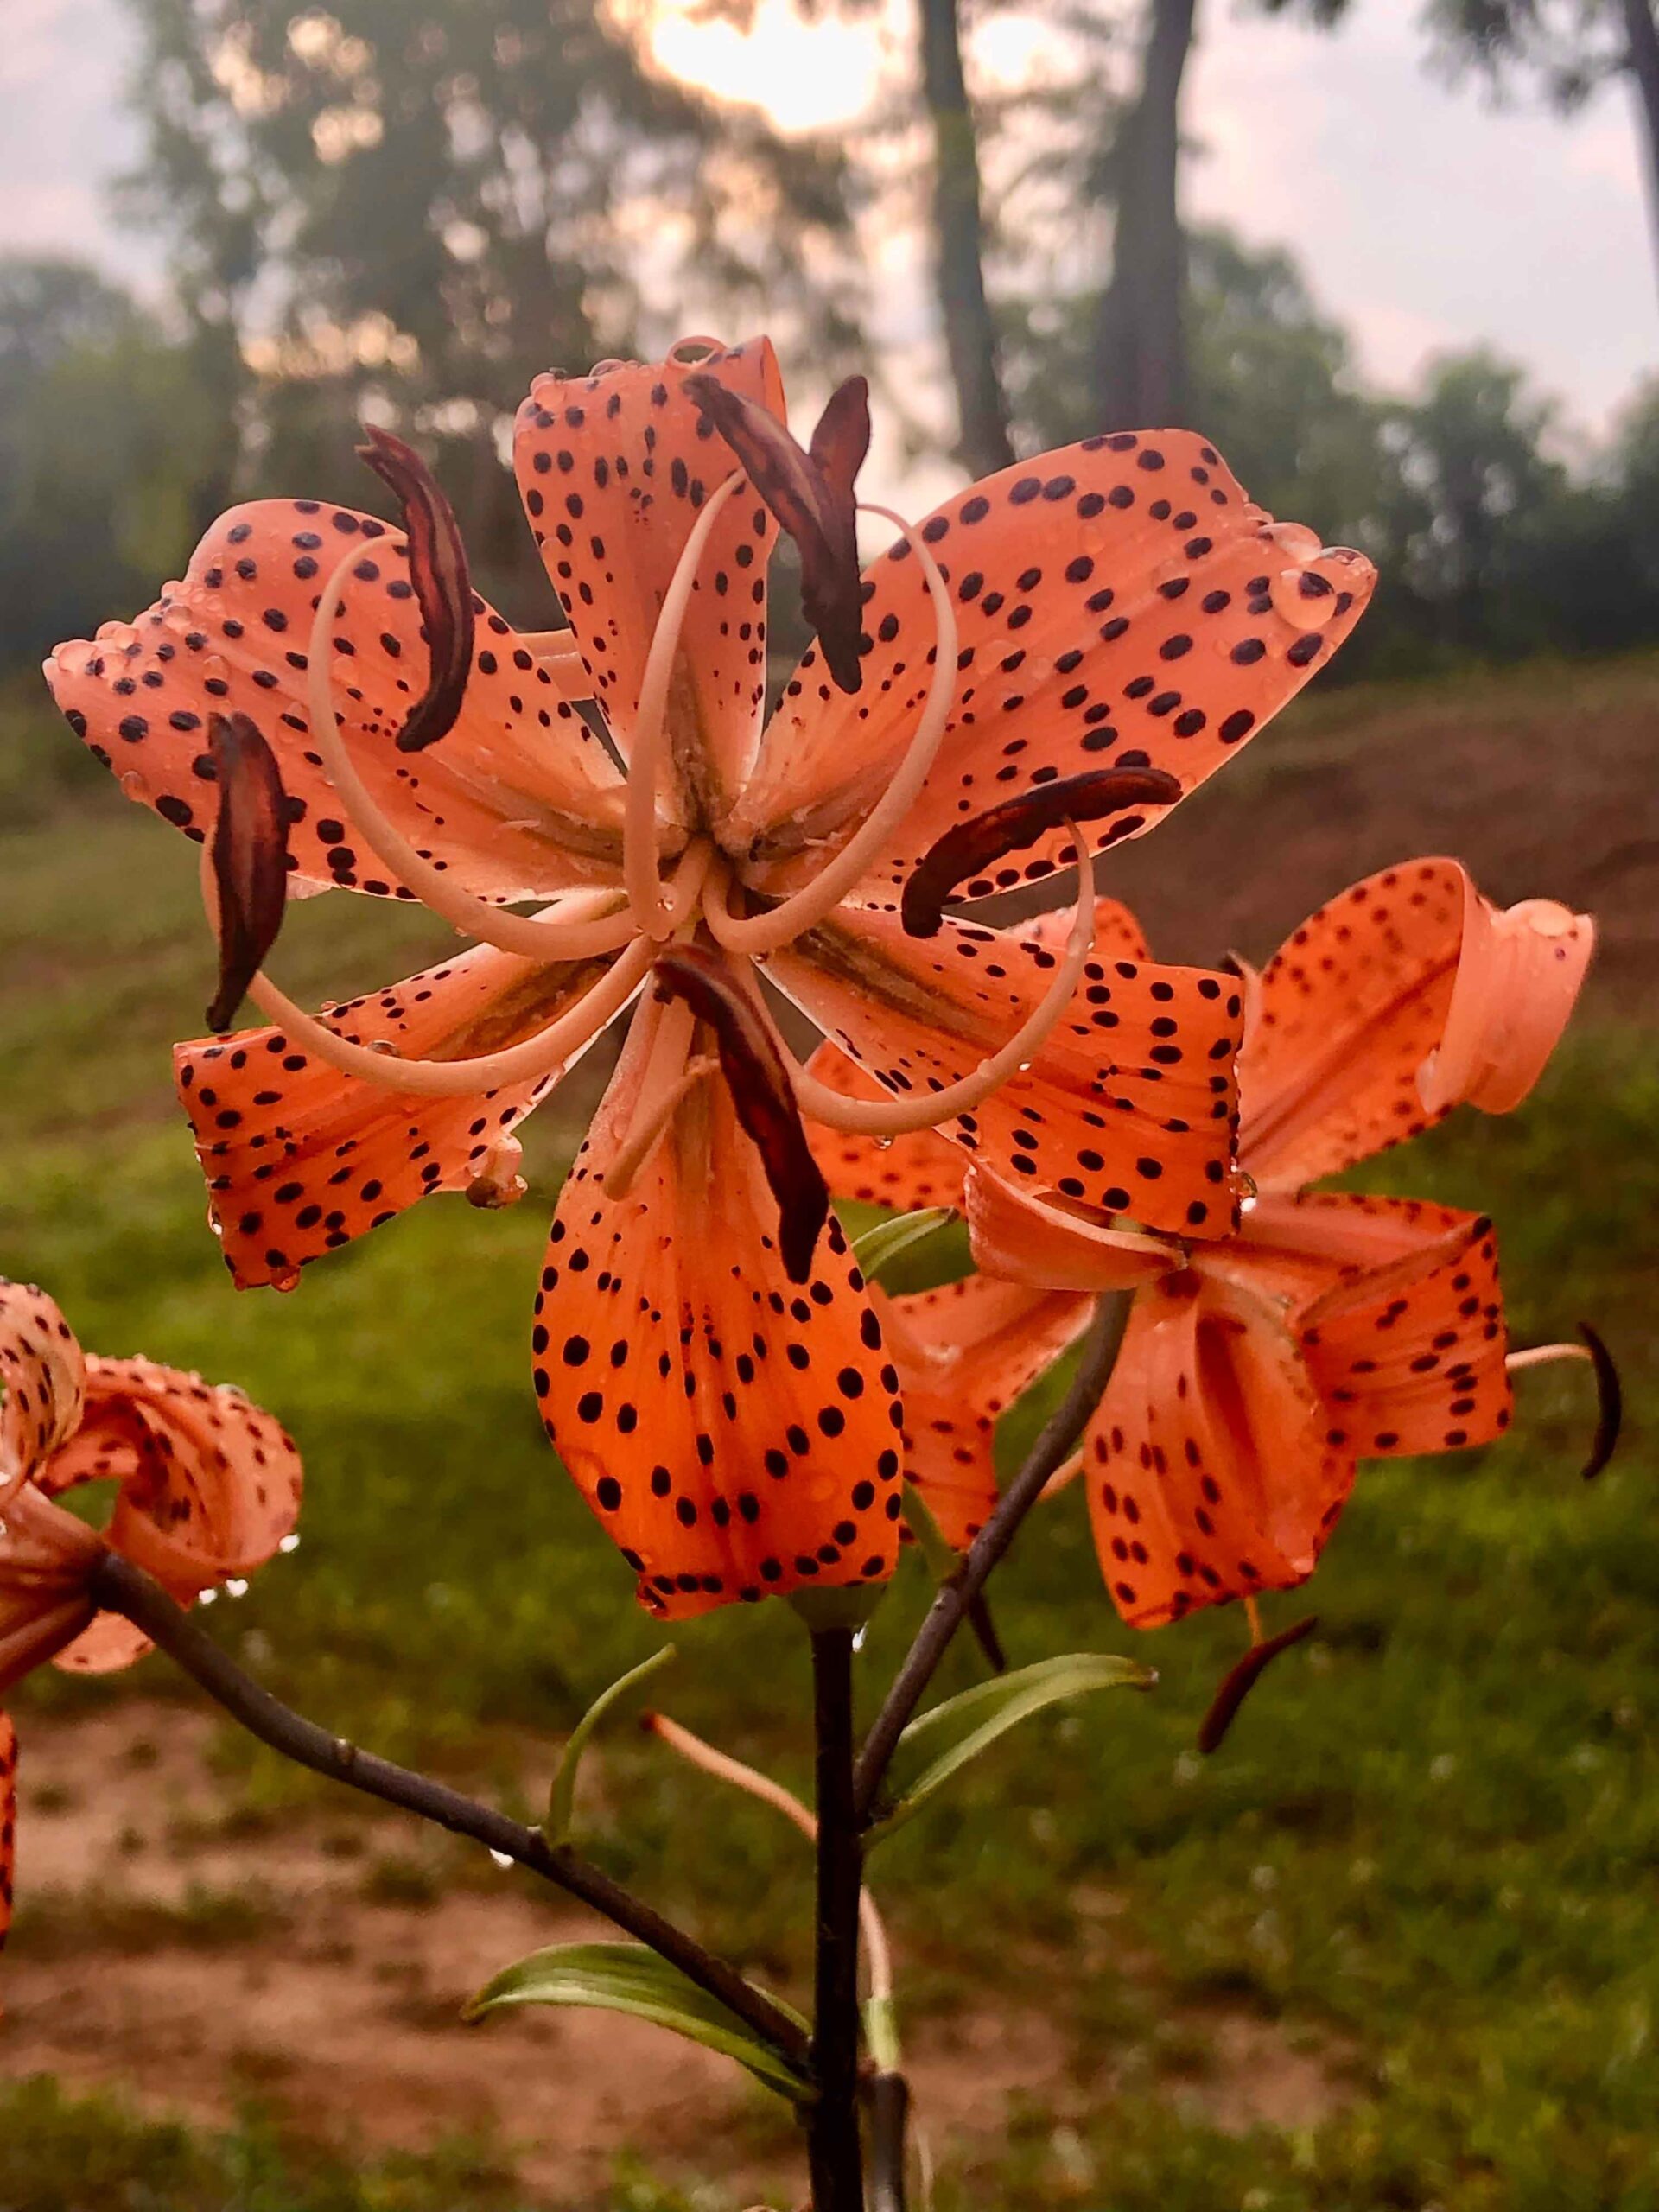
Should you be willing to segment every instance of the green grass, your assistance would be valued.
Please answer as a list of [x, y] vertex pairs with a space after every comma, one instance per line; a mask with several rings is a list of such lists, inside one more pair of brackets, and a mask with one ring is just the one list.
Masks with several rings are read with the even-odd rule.
[[[1154, 1696], [1102, 1698], [1013, 1738], [880, 1850], [873, 1873], [897, 1936], [911, 2014], [1005, 1997], [1067, 2027], [1075, 2074], [974, 2171], [945, 2176], [940, 2212], [1024, 2212], [1069, 2202], [1115, 2212], [1651, 2211], [1659, 2202], [1654, 2093], [1659, 2024], [1659, 1523], [1654, 1480], [1653, 1223], [1659, 1218], [1659, 1041], [1602, 1006], [1520, 1116], [1459, 1122], [1380, 1166], [1374, 1185], [1485, 1207], [1499, 1219], [1515, 1332], [1525, 1342], [1597, 1319], [1625, 1369], [1630, 1425], [1622, 1455], [1593, 1487], [1577, 1479], [1592, 1413], [1582, 1369], [1527, 1375], [1515, 1434], [1483, 1454], [1368, 1467], [1313, 1588], [1322, 1629], [1270, 1672], [1216, 1759], [1192, 1752], [1195, 1725], [1242, 1632], [1232, 1613], [1134, 1640], [1105, 1603], [1077, 1493], [1043, 1510], [1001, 1583], [996, 1612], [1016, 1661], [1067, 1648], [1132, 1649], [1161, 1670]], [[241, 1383], [293, 1427], [308, 1461], [303, 1544], [212, 1618], [285, 1696], [371, 1744], [516, 1789], [525, 1729], [556, 1735], [606, 1682], [661, 1640], [630, 1601], [631, 1579], [544, 1447], [528, 1386], [529, 1310], [566, 1123], [543, 1117], [531, 1197], [505, 1216], [441, 1200], [308, 1273], [295, 1295], [234, 1294], [213, 1249], [187, 1132], [168, 1107], [168, 1043], [196, 1029], [209, 971], [187, 853], [160, 828], [98, 793], [0, 842], [0, 1268], [48, 1282], [89, 1345], [146, 1352]], [[350, 2171], [260, 2126], [195, 2138], [34, 2083], [0, 2092], [0, 2208], [8, 2212], [181, 2207], [181, 2212], [492, 2212], [518, 2202], [483, 2152]], [[595, 1855], [799, 1995], [810, 1895], [805, 1854], [769, 1813], [679, 1769], [624, 1726], [604, 1739], [605, 1817], [586, 1836]], [[804, 1641], [786, 1610], [771, 1605], [692, 1623], [654, 1700], [799, 1788], [808, 1783]], [[1204, 2068], [1207, 2024], [1221, 2010], [1256, 2015], [1332, 2052], [1349, 2094], [1318, 2129], [1226, 2137], [1153, 2094]], [[283, 969], [315, 993], [400, 973], [436, 941], [410, 918], [333, 899], [299, 912]], [[860, 1667], [872, 1703], [925, 1599], [913, 1560], [878, 1614]], [[225, 1754], [254, 1815], [271, 1816], [317, 1786], [232, 1743]], [[607, 2201], [616, 2212], [672, 2212], [686, 2202], [624, 2164]], [[20, 1694], [22, 1711], [122, 1694], [50, 1678]], [[369, 1873], [401, 1895], [416, 1859]], [[130, 1679], [154, 1694], [169, 1682], [154, 1662]], [[1104, 1924], [1090, 1907], [1105, 1890], [1125, 1908]]]

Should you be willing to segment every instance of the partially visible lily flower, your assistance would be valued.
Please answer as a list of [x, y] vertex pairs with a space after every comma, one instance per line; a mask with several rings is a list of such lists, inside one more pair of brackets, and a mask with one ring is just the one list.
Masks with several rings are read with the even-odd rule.
[[[1234, 1235], [1180, 1244], [1114, 1222], [1058, 1192], [1018, 1189], [982, 1165], [968, 1171], [963, 1198], [981, 1277], [957, 1289], [962, 1320], [951, 1330], [938, 1294], [892, 1301], [907, 1409], [916, 1384], [942, 1405], [935, 1435], [908, 1420], [909, 1471], [955, 1542], [972, 1535], [996, 1497], [989, 1438], [995, 1414], [1042, 1363], [1026, 1347], [1074, 1340], [1101, 1290], [1132, 1290], [1135, 1302], [1116, 1369], [1077, 1457], [1107, 1584], [1126, 1622], [1151, 1628], [1203, 1605], [1300, 1584], [1311, 1572], [1347, 1497], [1359, 1459], [1456, 1449], [1491, 1440], [1510, 1421], [1510, 1368], [1541, 1356], [1509, 1353], [1491, 1221], [1424, 1202], [1310, 1191], [1306, 1185], [1417, 1134], [1464, 1102], [1498, 1113], [1516, 1106], [1537, 1078], [1569, 1015], [1593, 949], [1592, 924], [1548, 900], [1496, 910], [1456, 861], [1425, 859], [1373, 875], [1310, 917], [1259, 976], [1247, 975], [1237, 1162], [1250, 1188]], [[951, 1202], [943, 1147], [911, 1140], [874, 1159], [829, 1132], [817, 1141], [835, 1188], [907, 1205]], [[1137, 956], [1145, 947], [1132, 917], [1102, 906], [1096, 925]], [[996, 1316], [988, 1360], [982, 1315]]]
[[[101, 1556], [111, 1549], [148, 1571], [184, 1606], [220, 1584], [242, 1579], [276, 1553], [296, 1526], [302, 1487], [301, 1461], [290, 1438], [240, 1392], [140, 1358], [109, 1359], [83, 1353], [56, 1304], [40, 1289], [0, 1280], [0, 1695], [47, 1660], [69, 1671], [101, 1674], [130, 1665], [149, 1644], [124, 1617], [97, 1609], [89, 1580]], [[9, 1718], [0, 1713], [0, 1942], [10, 1923], [17, 1741]], [[105, 1480], [117, 1485], [110, 1519], [101, 1535], [54, 1501], [77, 1486]]]
[[[800, 1114], [876, 1141], [938, 1126], [965, 1154], [1161, 1229], [1205, 1238], [1228, 1231], [1238, 994], [1232, 978], [1092, 959], [1090, 856], [1145, 830], [1231, 755], [1330, 657], [1370, 599], [1370, 564], [1251, 505], [1210, 446], [1187, 432], [1112, 435], [1002, 471], [915, 524], [855, 499], [869, 426], [862, 379], [842, 386], [804, 448], [788, 434], [772, 348], [688, 340], [661, 362], [538, 378], [518, 417], [514, 461], [531, 524], [569, 627], [520, 634], [471, 592], [452, 518], [413, 454], [381, 433], [369, 456], [404, 502], [406, 531], [314, 501], [257, 503], [226, 516], [152, 610], [58, 651], [48, 670], [58, 702], [131, 793], [201, 842], [228, 809], [270, 819], [261, 783], [244, 807], [226, 777], [263, 778], [263, 760], [220, 726], [255, 725], [279, 769], [289, 895], [335, 887], [425, 902], [479, 944], [380, 995], [310, 1017], [258, 969], [245, 980], [273, 1027], [179, 1048], [176, 1071], [237, 1282], [289, 1287], [304, 1265], [437, 1189], [510, 1196], [512, 1131], [615, 1016], [645, 992], [627, 1052], [559, 1206], [537, 1312], [536, 1382], [547, 1428], [658, 1611], [679, 1614], [772, 1590], [879, 1579], [895, 1555], [899, 1414], [878, 1315], [801, 1166]], [[794, 536], [818, 639], [766, 721], [766, 567], [779, 525]], [[232, 989], [267, 930], [270, 881], [218, 840], [206, 880]], [[1077, 914], [1050, 933], [990, 931], [943, 910], [1071, 866], [1084, 878]], [[774, 1032], [762, 974], [871, 1072], [871, 1096], [846, 1098], [796, 1064]], [[897, 534], [861, 578], [855, 532], [861, 512]], [[668, 957], [674, 947], [703, 963], [691, 997]]]

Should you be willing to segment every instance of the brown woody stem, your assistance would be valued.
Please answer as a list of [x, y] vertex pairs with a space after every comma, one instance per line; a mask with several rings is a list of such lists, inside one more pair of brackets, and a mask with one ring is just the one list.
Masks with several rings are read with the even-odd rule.
[[550, 1845], [542, 1834], [429, 1777], [369, 1753], [294, 1712], [245, 1674], [150, 1576], [114, 1553], [107, 1553], [92, 1572], [88, 1591], [100, 1608], [120, 1613], [140, 1629], [238, 1722], [269, 1746], [302, 1766], [480, 1843], [575, 1896], [662, 1956], [728, 2009], [798, 2070], [806, 2073], [810, 2056], [800, 2027], [734, 1969], [568, 1847]]
[[870, 1822], [893, 1752], [950, 1643], [1050, 1478], [1069, 1457], [1110, 1378], [1128, 1316], [1130, 1300], [1126, 1293], [1108, 1293], [1099, 1300], [1072, 1384], [965, 1555], [957, 1573], [941, 1585], [861, 1748], [855, 1768], [855, 1812], [861, 1829]]

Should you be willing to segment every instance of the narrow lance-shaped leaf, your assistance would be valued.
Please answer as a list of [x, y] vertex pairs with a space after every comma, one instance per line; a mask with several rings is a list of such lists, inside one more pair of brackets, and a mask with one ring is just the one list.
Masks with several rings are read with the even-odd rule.
[[640, 1944], [594, 1942], [555, 1946], [532, 1954], [495, 1975], [466, 2005], [462, 2017], [473, 2022], [506, 2006], [537, 2005], [605, 2009], [642, 2018], [737, 2061], [765, 2085], [799, 2105], [810, 2101], [814, 2093], [809, 2082], [734, 2014], [674, 1967]]
[[683, 946], [664, 952], [653, 969], [659, 988], [667, 995], [681, 996], [715, 1033], [724, 1077], [741, 1125], [760, 1152], [767, 1183], [779, 1206], [779, 1249], [790, 1280], [801, 1284], [810, 1278], [812, 1255], [830, 1208], [828, 1185], [810, 1148], [786, 1069], [766, 1026], [721, 957], [704, 947]]
[[543, 1830], [550, 1844], [560, 1845], [568, 1839], [574, 1823], [574, 1800], [581, 1758], [596, 1728], [624, 1696], [652, 1677], [677, 1656], [676, 1647], [668, 1643], [614, 1681], [595, 1699], [582, 1716], [566, 1743], [550, 1793], [549, 1813]]
[[[1150, 1688], [1157, 1680], [1154, 1671], [1116, 1655], [1068, 1654], [1000, 1675], [929, 1710], [910, 1723], [900, 1738], [894, 1761], [896, 1803], [868, 1832], [873, 1843], [910, 1819], [933, 1794], [978, 1755], [1028, 1717], [1066, 1699], [1112, 1688]], [[905, 1776], [906, 1753], [958, 1726], [963, 1730], [943, 1750]]]
[[284, 914], [289, 861], [287, 801], [275, 754], [252, 720], [241, 713], [212, 717], [208, 749], [219, 793], [219, 810], [211, 847], [211, 862], [217, 892], [219, 965], [217, 992], [205, 1018], [214, 1033], [227, 1032], [249, 986], [279, 933]]
[[426, 463], [412, 448], [386, 430], [371, 425], [359, 456], [385, 481], [400, 502], [407, 536], [411, 579], [421, 610], [429, 652], [429, 684], [398, 733], [397, 746], [403, 751], [419, 751], [448, 734], [458, 716], [473, 659], [475, 614], [465, 551], [455, 515]]

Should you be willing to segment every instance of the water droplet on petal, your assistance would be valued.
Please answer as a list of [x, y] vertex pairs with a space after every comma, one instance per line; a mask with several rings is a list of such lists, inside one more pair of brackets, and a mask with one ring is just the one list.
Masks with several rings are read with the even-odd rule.
[[209, 1588], [199, 1592], [198, 1604], [203, 1606], [210, 1605], [216, 1602], [218, 1593], [214, 1589]]
[[491, 1848], [489, 1853], [492, 1859], [498, 1867], [504, 1869], [511, 1868], [515, 1863], [512, 1854]]
[[232, 1599], [239, 1599], [246, 1593], [249, 1585], [245, 1579], [238, 1577], [228, 1579], [223, 1586], [226, 1595]]
[[141, 804], [146, 802], [151, 795], [151, 786], [147, 778], [137, 769], [129, 769], [120, 773], [118, 779], [121, 790], [129, 799]]
[[301, 1278], [301, 1271], [295, 1268], [273, 1276], [270, 1287], [279, 1294], [287, 1294], [297, 1287]]
[[887, 1152], [893, 1148], [895, 1140], [892, 1135], [881, 1135], [876, 1140], [876, 1147], [879, 1151]]
[[302, 1540], [297, 1533], [291, 1533], [280, 1539], [278, 1546], [279, 1551], [283, 1554], [291, 1554], [298, 1548]]
[[852, 1641], [852, 1649], [855, 1654], [862, 1650], [867, 1639], [869, 1624], [866, 1623], [860, 1625], [855, 1631]]
[[1276, 614], [1300, 632], [1324, 627], [1335, 614], [1336, 593], [1318, 570], [1297, 567], [1286, 569], [1272, 578], [1268, 592]]
[[1262, 531], [1262, 536], [1274, 544], [1288, 561], [1306, 563], [1316, 560], [1324, 550], [1319, 534], [1306, 525], [1293, 522], [1272, 522]]

